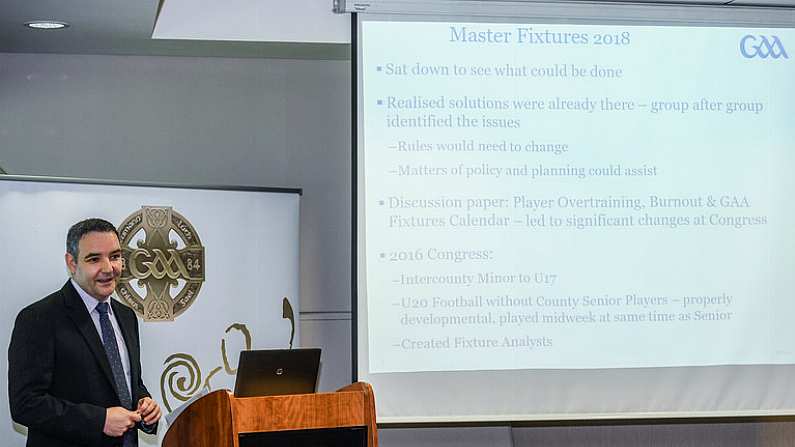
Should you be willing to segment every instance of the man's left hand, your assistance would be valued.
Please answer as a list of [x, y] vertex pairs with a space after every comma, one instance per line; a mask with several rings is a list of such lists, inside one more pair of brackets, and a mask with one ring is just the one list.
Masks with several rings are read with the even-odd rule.
[[137, 411], [141, 416], [143, 423], [147, 425], [152, 425], [158, 422], [161, 416], [161, 409], [155, 401], [149, 397], [145, 397], [140, 399], [138, 403]]

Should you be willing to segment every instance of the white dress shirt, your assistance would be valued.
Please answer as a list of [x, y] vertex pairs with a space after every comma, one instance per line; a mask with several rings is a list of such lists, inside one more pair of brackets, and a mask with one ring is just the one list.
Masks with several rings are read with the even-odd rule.
[[[129, 356], [124, 338], [122, 334], [118, 323], [115, 317], [112, 306], [108, 306], [109, 310], [109, 319], [114, 331], [117, 343], [127, 385], [130, 396], [132, 396], [131, 387], [131, 377]], [[98, 333], [100, 338], [103, 342], [102, 337], [102, 332], [100, 322], [100, 316], [96, 308], [99, 303], [97, 299], [88, 294], [72, 279], [71, 282], [83, 301]], [[107, 300], [112, 299], [108, 296]]]

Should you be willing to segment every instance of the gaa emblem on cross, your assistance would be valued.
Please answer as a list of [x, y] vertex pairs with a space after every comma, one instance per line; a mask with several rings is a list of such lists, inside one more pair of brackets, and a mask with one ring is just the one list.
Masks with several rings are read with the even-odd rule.
[[194, 302], [205, 279], [205, 268], [204, 249], [197, 233], [189, 221], [170, 207], [143, 206], [140, 210], [129, 216], [119, 227], [119, 236], [123, 252], [124, 266], [116, 291], [122, 300], [146, 321], [172, 321], [186, 310]]

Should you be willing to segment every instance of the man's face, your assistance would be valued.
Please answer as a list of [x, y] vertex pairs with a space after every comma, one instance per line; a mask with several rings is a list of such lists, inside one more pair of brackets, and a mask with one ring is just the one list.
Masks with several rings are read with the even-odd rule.
[[105, 300], [116, 289], [116, 280], [120, 276], [123, 265], [122, 254], [119, 241], [115, 233], [111, 232], [89, 232], [80, 239], [78, 245], [78, 260], [70, 254], [66, 253], [66, 264], [74, 279], [86, 293], [101, 301]]

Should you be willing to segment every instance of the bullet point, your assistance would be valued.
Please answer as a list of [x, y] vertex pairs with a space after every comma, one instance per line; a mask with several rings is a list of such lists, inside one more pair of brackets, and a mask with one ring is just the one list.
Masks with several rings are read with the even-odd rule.
[[385, 203], [385, 201], [383, 200], [379, 200], [378, 204], [383, 206]]
[[383, 68], [381, 67], [383, 66], [377, 66], [376, 70], [379, 72], [381, 72]]
[[383, 105], [383, 100], [379, 100], [381, 99], [377, 100], [377, 105]]
[[381, 258], [385, 258], [386, 257], [385, 253], [380, 253], [379, 257]]

